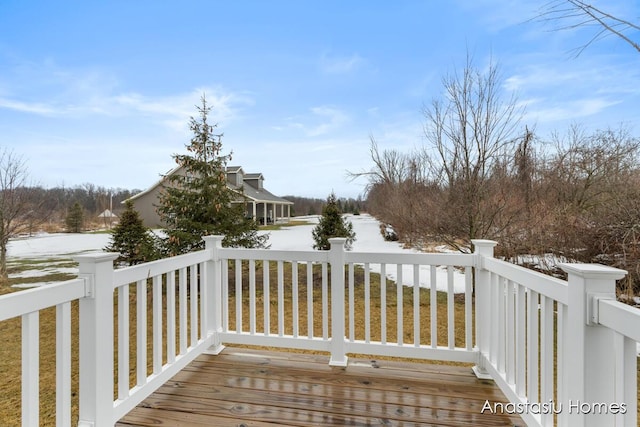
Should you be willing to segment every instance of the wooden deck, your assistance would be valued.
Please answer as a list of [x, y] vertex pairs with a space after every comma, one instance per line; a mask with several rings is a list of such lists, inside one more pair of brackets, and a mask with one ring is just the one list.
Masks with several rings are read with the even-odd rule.
[[487, 399], [491, 402], [506, 402], [505, 397], [491, 381], [477, 379], [468, 367], [449, 366], [350, 358], [348, 368], [329, 367], [327, 356], [287, 353], [238, 348], [226, 348], [220, 356], [202, 355], [116, 424], [120, 427], [141, 426], [377, 426], [525, 426], [518, 416], [496, 415], [480, 412]]

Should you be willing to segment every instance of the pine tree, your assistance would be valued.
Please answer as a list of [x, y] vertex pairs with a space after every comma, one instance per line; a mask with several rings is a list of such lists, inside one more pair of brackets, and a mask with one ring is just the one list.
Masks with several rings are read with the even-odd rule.
[[67, 232], [72, 233], [77, 233], [81, 232], [83, 227], [84, 217], [83, 209], [79, 202], [75, 202], [69, 209], [65, 220]]
[[183, 173], [175, 173], [167, 177], [168, 183], [164, 188], [160, 198], [160, 204], [157, 209], [161, 219], [166, 225], [166, 238], [164, 242], [164, 249], [168, 255], [174, 255], [204, 248], [202, 237], [209, 235], [224, 235], [223, 245], [230, 247], [264, 247], [268, 236], [257, 234], [258, 225], [254, 220], [246, 217], [246, 209], [242, 194], [232, 190], [227, 186], [226, 165], [231, 158], [230, 154], [222, 155], [221, 135], [212, 133], [217, 126], [208, 124], [208, 115], [211, 109], [202, 96], [202, 105], [197, 107], [199, 114], [198, 119], [191, 117], [190, 128], [193, 133], [192, 139], [186, 147], [190, 154], [173, 156], [175, 161], [182, 169]]
[[343, 237], [347, 239], [346, 244], [347, 249], [351, 248], [352, 243], [356, 240], [352, 224], [343, 218], [339, 208], [338, 201], [333, 191], [327, 198], [327, 202], [323, 209], [319, 224], [313, 229], [312, 234], [314, 241], [313, 249], [330, 250], [329, 238], [338, 237]]
[[131, 200], [126, 200], [126, 210], [121, 215], [119, 223], [113, 230], [110, 245], [105, 248], [106, 251], [113, 252], [119, 252], [120, 256], [114, 261], [117, 263], [123, 263], [129, 265], [133, 265], [150, 261], [159, 258], [156, 239], [144, 225], [142, 220], [135, 209]]

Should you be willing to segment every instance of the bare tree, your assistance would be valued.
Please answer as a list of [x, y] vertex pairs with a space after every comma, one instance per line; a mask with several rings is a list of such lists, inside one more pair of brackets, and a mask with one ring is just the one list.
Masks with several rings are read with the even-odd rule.
[[443, 78], [444, 95], [423, 108], [425, 144], [418, 152], [402, 153], [395, 150], [379, 150], [375, 140], [371, 138], [371, 159], [374, 165], [370, 171], [350, 176], [354, 177], [365, 176], [369, 179], [367, 198], [369, 211], [382, 221], [391, 224], [405, 243], [420, 246], [432, 240], [443, 241], [462, 251], [469, 250], [471, 238], [497, 238], [505, 241], [503, 233], [508, 229], [520, 234], [520, 229], [513, 223], [518, 217], [522, 221], [527, 218], [521, 212], [532, 202], [532, 191], [528, 189], [532, 174], [531, 158], [533, 135], [527, 130], [522, 137], [519, 133], [519, 124], [523, 112], [514, 96], [503, 97], [501, 76], [498, 67], [492, 63], [481, 70], [474, 67], [472, 59], [469, 55], [462, 73], [454, 73]]
[[380, 150], [374, 136], [370, 135], [370, 157], [373, 163], [373, 167], [369, 171], [361, 172], [347, 172], [348, 177], [353, 180], [361, 177], [365, 177], [370, 181], [366, 190], [368, 192], [372, 190], [372, 186], [381, 184], [392, 185], [402, 182], [407, 177], [407, 170], [408, 156], [397, 150]]
[[[472, 58], [468, 55], [466, 65], [461, 74], [455, 72], [443, 78], [444, 95], [423, 109], [425, 119], [424, 132], [426, 143], [424, 147], [424, 158], [430, 167], [431, 179], [443, 189], [443, 199], [437, 204], [447, 210], [438, 215], [432, 215], [433, 227], [441, 238], [460, 249], [470, 244], [470, 239], [496, 237], [500, 225], [495, 220], [505, 212], [506, 200], [492, 189], [492, 176], [505, 157], [513, 159], [518, 143], [517, 133], [523, 113], [514, 95], [503, 98], [501, 76], [497, 64], [491, 63], [481, 71], [474, 67]], [[465, 241], [460, 245], [460, 238]]]
[[405, 243], [410, 244], [419, 243], [429, 231], [422, 228], [424, 221], [421, 216], [425, 213], [424, 207], [428, 202], [429, 198], [424, 196], [429, 186], [426, 181], [425, 164], [418, 153], [403, 153], [395, 149], [387, 150], [380, 150], [374, 138], [370, 137], [371, 141], [370, 150], [370, 155], [373, 165], [369, 171], [357, 173], [349, 173], [350, 178], [366, 177], [369, 182], [366, 189], [368, 212], [374, 215], [383, 223], [392, 224], [396, 232], [401, 235]]
[[5, 149], [0, 152], [0, 283], [6, 283], [8, 279], [7, 266], [7, 247], [10, 239], [20, 233], [26, 231], [32, 226], [30, 218], [38, 207], [34, 205], [30, 192], [32, 188], [27, 185], [28, 173], [24, 160], [11, 151]]
[[[597, 131], [588, 135], [580, 126], [572, 126], [566, 136], [555, 135], [556, 153], [547, 160], [544, 180], [545, 190], [549, 205], [554, 207], [555, 212], [549, 227], [551, 247], [566, 256], [580, 261], [591, 262], [602, 254], [621, 254], [610, 249], [619, 246], [620, 241], [615, 238], [634, 215], [630, 215], [637, 202], [639, 188], [637, 184], [640, 171], [637, 166], [640, 153], [640, 140], [631, 136], [626, 129]], [[613, 233], [613, 226], [621, 229]]]
[[640, 31], [640, 24], [621, 18], [614, 16], [607, 12], [599, 8], [580, 0], [552, 0], [545, 4], [540, 10], [537, 20], [547, 23], [554, 23], [559, 22], [560, 26], [555, 29], [560, 30], [574, 29], [584, 27], [596, 27], [595, 32], [587, 43], [575, 49], [575, 55], [578, 56], [588, 47], [595, 42], [607, 36], [612, 35], [621, 39], [640, 53], [640, 41], [634, 40], [631, 34]]

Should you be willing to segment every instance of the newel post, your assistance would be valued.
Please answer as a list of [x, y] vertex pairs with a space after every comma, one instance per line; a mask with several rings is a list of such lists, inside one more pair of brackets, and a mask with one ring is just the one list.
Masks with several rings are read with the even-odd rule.
[[211, 354], [219, 354], [224, 348], [220, 340], [220, 334], [222, 331], [222, 291], [221, 276], [222, 262], [220, 258], [219, 252], [222, 248], [222, 241], [224, 236], [215, 235], [202, 237], [205, 242], [205, 250], [210, 251], [210, 258], [205, 264], [204, 278], [201, 298], [204, 298], [206, 309], [206, 327], [203, 328], [205, 337], [212, 340], [212, 345], [207, 349], [206, 353]]
[[618, 405], [625, 402], [615, 402], [615, 373], [614, 332], [598, 323], [598, 299], [615, 299], [615, 282], [626, 275], [627, 271], [596, 264], [560, 264], [561, 268], [568, 273], [568, 311], [563, 345], [564, 359], [562, 365], [564, 382], [566, 389], [566, 401], [561, 402], [570, 426], [600, 426], [615, 425], [615, 415], [608, 410], [603, 412], [604, 405]]
[[477, 378], [488, 379], [492, 379], [486, 368], [486, 364], [490, 357], [490, 333], [493, 327], [497, 327], [497, 325], [491, 325], [491, 274], [485, 267], [484, 258], [494, 258], [494, 248], [497, 244], [497, 241], [478, 239], [473, 239], [474, 253], [476, 257], [475, 282], [476, 345], [479, 352], [478, 364], [472, 368]]
[[113, 420], [114, 344], [114, 300], [113, 261], [120, 255], [116, 253], [97, 253], [77, 256], [73, 259], [79, 263], [79, 277], [85, 279], [85, 297], [79, 299], [79, 427], [112, 427], [117, 420]]
[[346, 238], [329, 238], [330, 246], [329, 260], [331, 267], [331, 355], [329, 365], [334, 366], [347, 366], [348, 360], [345, 347], [345, 283], [344, 279], [345, 273], [345, 250]]

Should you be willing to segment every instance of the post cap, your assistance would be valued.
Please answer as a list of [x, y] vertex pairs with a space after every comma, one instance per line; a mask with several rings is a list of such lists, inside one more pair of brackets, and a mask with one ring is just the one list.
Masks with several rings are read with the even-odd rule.
[[474, 246], [474, 253], [480, 255], [489, 257], [493, 257], [494, 253], [493, 248], [499, 243], [493, 240], [479, 239], [472, 239], [471, 241]]
[[498, 243], [499, 242], [491, 240], [485, 239], [472, 239], [471, 241], [474, 246], [479, 247], [486, 247], [491, 248], [495, 247]]
[[112, 262], [121, 255], [117, 252], [96, 252], [94, 253], [90, 253], [78, 255], [71, 258], [78, 263], [91, 263]]
[[205, 243], [205, 248], [208, 249], [215, 247], [221, 247], [224, 236], [220, 235], [211, 235], [207, 236], [203, 236], [202, 239]]
[[627, 271], [620, 269], [599, 264], [588, 264], [566, 263], [560, 263], [559, 266], [562, 270], [569, 274], [573, 274], [588, 279], [601, 279], [618, 280], [624, 278], [628, 273]]

